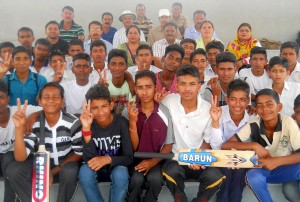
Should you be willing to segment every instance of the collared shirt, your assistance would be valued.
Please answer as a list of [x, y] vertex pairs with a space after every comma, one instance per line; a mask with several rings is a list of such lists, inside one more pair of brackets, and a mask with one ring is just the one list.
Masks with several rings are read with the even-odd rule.
[[270, 141], [269, 137], [265, 129], [264, 123], [261, 118], [256, 118], [249, 121], [235, 136], [239, 142], [257, 142], [264, 147], [269, 151], [272, 157], [285, 156], [290, 155], [292, 152], [299, 151], [300, 147], [300, 131], [298, 126], [296, 122], [289, 116], [282, 115], [278, 115], [278, 121], [275, 129], [273, 135], [273, 141]]
[[[184, 38], [188, 38], [196, 40], [200, 38], [201, 37], [201, 33], [199, 32], [195, 29], [195, 25], [193, 25], [189, 27], [185, 30], [184, 37]], [[217, 33], [216, 35], [216, 31], [215, 33], [214, 31], [213, 38], [218, 38]]]
[[[154, 108], [151, 114], [147, 117], [145, 113], [143, 113], [139, 102], [137, 105], [139, 111], [138, 116], [137, 127], [139, 139], [138, 151], [143, 152], [159, 152], [165, 144], [174, 144], [173, 126], [171, 117], [169, 112], [167, 108], [163, 104], [159, 104], [155, 102]], [[126, 107], [122, 113], [127, 119], [129, 119], [128, 114], [127, 108]]]
[[[196, 49], [201, 48], [205, 50], [206, 50], [205, 47], [204, 42], [202, 37], [201, 37], [197, 39], [196, 42], [197, 44]], [[213, 41], [218, 41], [222, 43], [222, 41], [216, 38], [212, 37], [210, 42]]]
[[[158, 26], [156, 27], [149, 32], [149, 34], [148, 38], [147, 43], [152, 46], [155, 42], [165, 38], [163, 28], [162, 30], [161, 26]], [[177, 28], [177, 32], [176, 37], [178, 39], [182, 39], [182, 35], [181, 35], [179, 30]]]
[[[156, 57], [160, 57], [164, 56], [166, 47], [172, 44], [169, 44], [165, 38], [155, 42], [152, 47], [153, 51], [153, 55]], [[178, 44], [178, 45], [180, 44], [180, 40], [179, 39], [175, 39], [175, 40], [174, 44]]]
[[[134, 79], [136, 74], [139, 70], [137, 65], [129, 67], [127, 71], [132, 75], [133, 79]], [[150, 66], [149, 71], [151, 71], [155, 73], [162, 71], [163, 70], [155, 66], [151, 65]]]
[[[92, 42], [91, 39], [89, 40], [84, 42], [84, 49], [85, 53], [90, 54], [90, 47]], [[106, 47], [106, 52], [109, 53], [110, 51], [111, 49], [112, 51], [113, 47], [111, 43], [103, 39], [99, 39], [101, 40], [105, 43]]]
[[[126, 31], [125, 27], [123, 27], [117, 31], [114, 36], [113, 41], [113, 48], [118, 48], [118, 47], [120, 44], [128, 42], [128, 39], [126, 35]], [[146, 41], [145, 38], [143, 31], [141, 31], [140, 40], [141, 41]]]
[[[79, 119], [74, 116], [70, 114], [64, 112], [60, 112], [60, 116], [58, 121], [55, 125], [51, 127], [48, 125], [47, 120], [45, 120], [45, 144], [46, 150], [50, 152], [50, 160], [51, 168], [61, 164], [65, 159], [74, 153], [78, 155], [82, 155], [83, 145], [82, 147], [82, 142], [81, 123]], [[25, 136], [24, 140], [25, 142], [27, 155], [32, 154], [37, 151], [39, 146], [40, 140], [40, 118], [38, 118], [37, 122], [35, 122], [32, 129], [32, 133], [28, 136]]]
[[209, 143], [211, 131], [211, 117], [209, 112], [210, 108], [210, 104], [203, 100], [198, 93], [197, 100], [197, 110], [187, 113], [186, 114], [184, 108], [181, 102], [181, 98], [179, 94], [170, 94], [162, 100], [162, 104], [163, 104], [168, 108], [172, 118], [175, 139], [175, 143], [173, 145], [172, 152], [175, 153], [182, 149], [198, 149], [202, 146], [203, 142]]
[[[93, 63], [91, 66], [92, 67], [92, 71], [89, 77], [89, 81], [90, 81], [95, 84], [97, 84], [99, 80], [100, 79], [99, 74], [97, 70], [95, 70], [94, 65]], [[112, 76], [109, 69], [108, 70], [107, 62], [105, 62], [105, 66], [101, 73], [101, 74], [104, 78], [104, 72], [105, 70], [106, 78], [108, 80], [112, 78]]]
[[146, 15], [141, 23], [137, 18], [133, 23], [133, 24], [138, 26], [140, 29], [141, 30], [142, 30], [145, 36], [146, 41], [148, 38], [149, 33], [151, 29], [153, 29], [154, 26], [151, 19], [146, 17]]
[[79, 35], [84, 35], [84, 31], [82, 27], [73, 21], [73, 23], [70, 29], [69, 30], [65, 30], [63, 24], [64, 26], [64, 21], [62, 20], [60, 24], [60, 36], [59, 34], [60, 38], [61, 38], [69, 43], [72, 39], [77, 39]]
[[[176, 87], [177, 83], [177, 79], [176, 75], [175, 75], [171, 84], [169, 88], [170, 89], [165, 89], [166, 91], [170, 91], [170, 93], [177, 93]], [[157, 73], [156, 74], [156, 86], [157, 90], [161, 91], [163, 88], [163, 86], [161, 82], [160, 76], [161, 76], [159, 72]]]
[[28, 69], [29, 73], [27, 80], [23, 83], [19, 80], [16, 71], [15, 71], [7, 77], [7, 76], [3, 77], [3, 81], [9, 86], [9, 91], [10, 101], [8, 105], [13, 106], [17, 105], [17, 98], [20, 98], [20, 100], [22, 104], [27, 100], [28, 100], [28, 104], [37, 106], [38, 104], [36, 100], [38, 94], [42, 88], [47, 82], [45, 77], [40, 75], [33, 75], [36, 74], [29, 70]]
[[178, 19], [175, 20], [171, 14], [170, 19], [170, 21], [176, 23], [180, 32], [183, 37], [185, 30], [186, 29], [189, 27], [189, 23], [188, 18], [182, 15], [180, 15]]
[[293, 71], [286, 80], [286, 81], [291, 82], [293, 82], [300, 83], [300, 64], [298, 61], [295, 68]]
[[254, 118], [248, 115], [247, 111], [244, 112], [244, 116], [242, 120], [240, 122], [238, 126], [234, 123], [230, 115], [228, 104], [227, 106], [223, 106], [221, 107], [222, 111], [222, 115], [219, 121], [219, 128], [212, 128], [210, 139], [210, 144], [213, 150], [214, 149], [221, 149], [221, 145], [235, 134], [245, 125], [249, 122], [250, 118]]
[[210, 77], [215, 77], [216, 75], [216, 74], [213, 70], [210, 64], [209, 64], [205, 70], [206, 75]]
[[204, 93], [207, 86], [208, 82], [212, 77], [208, 76], [204, 71], [204, 79], [201, 83], [201, 87], [199, 92], [202, 98], [204, 97], [202, 97]]
[[[75, 75], [73, 74], [72, 70], [65, 69], [64, 72], [63, 77], [62, 75], [62, 80], [59, 82], [62, 83], [68, 81], [73, 80], [75, 79]], [[55, 72], [54, 72], [53, 68], [48, 68], [44, 71], [43, 76], [46, 78], [47, 82], [52, 82], [54, 77]]]
[[[300, 85], [299, 83], [291, 82], [285, 82], [284, 85], [283, 89], [281, 94], [279, 94], [280, 102], [282, 103], [283, 107], [280, 113], [284, 115], [291, 116], [294, 112], [293, 107], [294, 109], [294, 101], [296, 97], [300, 94]], [[271, 84], [265, 88], [272, 89], [272, 84]]]
[[117, 31], [118, 30], [114, 27], [110, 27], [109, 31], [106, 33], [102, 32], [101, 37], [103, 39], [111, 43], [112, 44], [113, 44], [113, 40], [114, 36]]
[[29, 68], [32, 72], [42, 75], [43, 75], [47, 68], [48, 70], [49, 66], [49, 62], [48, 59], [47, 59], [44, 65], [40, 70], [39, 73], [37, 70], [34, 66], [34, 59], [32, 62], [30, 67]]

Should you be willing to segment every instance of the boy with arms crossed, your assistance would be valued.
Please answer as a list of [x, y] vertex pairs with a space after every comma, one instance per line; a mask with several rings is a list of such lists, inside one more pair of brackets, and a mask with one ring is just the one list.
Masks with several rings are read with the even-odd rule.
[[263, 89], [256, 94], [256, 112], [260, 117], [251, 120], [238, 132], [235, 135], [222, 145], [222, 149], [254, 150], [258, 157], [258, 162], [261, 162], [256, 166], [262, 169], [249, 169], [246, 175], [246, 182], [255, 194], [259, 201], [273, 201], [267, 187], [267, 183], [284, 183], [299, 180], [300, 172], [300, 153], [298, 152], [300, 148], [300, 134], [298, 126], [294, 120], [290, 117], [279, 114], [282, 108], [282, 105], [279, 101], [279, 97], [277, 93], [270, 89]]
[[104, 202], [98, 187], [98, 177], [102, 181], [106, 181], [110, 179], [112, 181], [110, 191], [109, 201], [114, 202], [124, 202], [127, 193], [129, 178], [128, 170], [127, 166], [131, 164], [133, 156], [132, 147], [130, 141], [128, 126], [128, 121], [123, 117], [117, 114], [111, 112], [114, 104], [111, 100], [110, 94], [107, 88], [101, 84], [97, 84], [90, 88], [86, 94], [87, 105], [85, 101], [83, 103], [83, 112], [80, 117], [82, 123], [83, 145], [83, 158], [86, 164], [83, 164], [80, 169], [78, 177], [87, 202]]
[[[155, 73], [148, 70], [142, 70], [135, 75], [136, 93], [139, 98], [139, 102], [137, 104], [137, 108], [133, 108], [135, 103], [128, 103], [128, 107], [123, 111], [123, 115], [130, 120], [130, 136], [133, 148], [134, 151], [145, 152], [151, 152], [170, 153], [172, 149], [172, 145], [174, 141], [172, 122], [168, 109], [165, 106], [154, 101], [154, 98], [156, 86], [156, 80]], [[131, 176], [129, 188], [129, 196], [127, 197], [127, 201], [141, 201], [142, 188], [146, 185], [146, 193], [142, 200], [146, 202], [158, 201], [158, 197], [163, 185], [163, 177], [161, 171], [162, 159], [153, 158], [143, 160], [135, 159], [134, 163], [131, 170]]]

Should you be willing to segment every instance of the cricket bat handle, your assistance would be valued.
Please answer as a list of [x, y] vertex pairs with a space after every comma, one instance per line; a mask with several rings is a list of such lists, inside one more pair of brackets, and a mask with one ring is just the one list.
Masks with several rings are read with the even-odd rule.
[[164, 154], [160, 153], [148, 152], [135, 152], [134, 155], [134, 157], [139, 158], [154, 158], [169, 159], [173, 159], [174, 155], [173, 153]]

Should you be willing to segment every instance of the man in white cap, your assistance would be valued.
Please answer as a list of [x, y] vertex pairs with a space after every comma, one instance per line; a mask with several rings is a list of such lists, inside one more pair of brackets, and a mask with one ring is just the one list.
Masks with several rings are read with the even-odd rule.
[[[164, 34], [164, 30], [163, 28], [166, 23], [169, 22], [170, 18], [170, 11], [167, 9], [160, 9], [159, 12], [159, 19], [160, 25], [151, 30], [148, 37], [148, 44], [152, 46], [154, 43], [155, 42], [164, 38], [165, 38]], [[176, 37], [178, 39], [182, 39], [182, 37], [179, 31], [180, 30], [177, 30]]]
[[[125, 12], [124, 10], [119, 18], [119, 20], [123, 23], [124, 27], [123, 27], [116, 32], [114, 36], [113, 43], [113, 48], [117, 48], [119, 44], [121, 44], [129, 41], [126, 35], [126, 30], [129, 26], [133, 24], [134, 20], [136, 20], [136, 15], [129, 10], [125, 10]], [[146, 41], [145, 38], [144, 33], [141, 31], [140, 41]]]

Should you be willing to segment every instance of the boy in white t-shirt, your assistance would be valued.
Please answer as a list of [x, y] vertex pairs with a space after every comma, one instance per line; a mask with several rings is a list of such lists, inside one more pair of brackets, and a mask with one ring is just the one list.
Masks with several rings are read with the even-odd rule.
[[65, 91], [65, 96], [64, 94], [65, 99], [66, 111], [77, 116], [81, 114], [82, 110], [82, 103], [85, 99], [85, 95], [89, 88], [95, 84], [99, 82], [97, 81], [90, 81], [89, 78], [90, 74], [92, 70], [91, 65], [91, 60], [89, 55], [85, 53], [78, 53], [78, 54], [74, 56], [73, 62], [73, 66], [72, 71], [75, 75], [76, 79], [74, 80], [68, 81], [61, 84], [63, 87]]
[[265, 68], [268, 62], [267, 57], [267, 53], [265, 49], [261, 47], [253, 47], [251, 50], [250, 54], [250, 58], [249, 63], [250, 61], [251, 68], [245, 68], [240, 70], [239, 72], [239, 76], [245, 78], [245, 77], [249, 78], [248, 81], [249, 85], [252, 85], [252, 89], [250, 86], [251, 92], [251, 100], [255, 101], [255, 97], [256, 93], [262, 89], [266, 88], [268, 86], [272, 83], [272, 81], [269, 77], [267, 72]]

